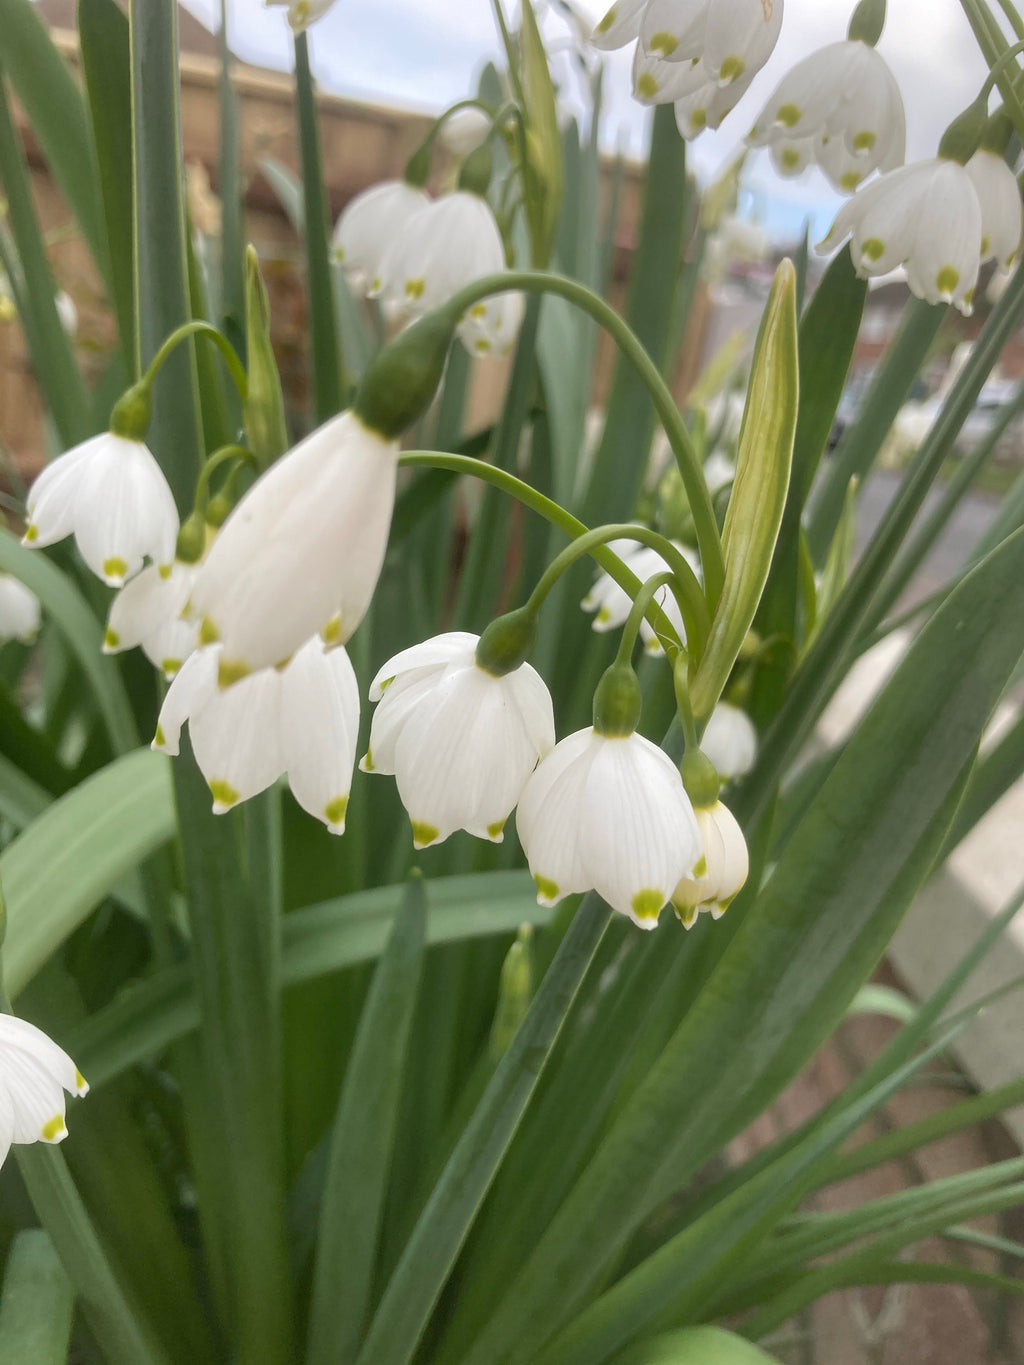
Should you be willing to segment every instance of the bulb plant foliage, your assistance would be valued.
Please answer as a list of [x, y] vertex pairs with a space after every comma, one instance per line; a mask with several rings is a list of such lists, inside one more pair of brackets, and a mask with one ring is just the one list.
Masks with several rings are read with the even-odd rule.
[[[777, 47], [784, 0], [616, 0], [588, 40], [573, 6], [493, 8], [506, 59], [433, 125], [399, 177], [386, 172], [328, 223], [309, 50], [329, 2], [281, 1], [294, 44], [302, 174], [287, 203], [301, 203], [309, 310], [310, 411], [285, 409], [258, 246], [246, 243], [231, 54], [223, 42], [220, 241], [193, 235], [185, 206], [174, 26], [159, 6], [80, 4], [81, 73], [65, 66], [27, 0], [0, 0], [6, 57], [0, 79], [0, 172], [9, 218], [0, 253], [57, 447], [0, 532], [0, 863], [3, 989], [0, 1022], [0, 1355], [22, 1360], [45, 1328], [51, 1358], [97, 1365], [581, 1365], [769, 1361], [773, 1334], [833, 1288], [916, 1277], [1018, 1293], [1020, 1282], [947, 1258], [924, 1268], [903, 1250], [1022, 1201], [1017, 1162], [923, 1186], [898, 1220], [800, 1211], [825, 1186], [973, 1121], [979, 1101], [838, 1153], [972, 1018], [945, 1009], [1017, 908], [1003, 917], [846, 1093], [743, 1165], [730, 1169], [728, 1149], [838, 1028], [925, 881], [1024, 768], [1020, 722], [989, 752], [979, 744], [1024, 655], [1024, 490], [1018, 480], [992, 530], [939, 592], [900, 617], [902, 592], [956, 506], [918, 516], [987, 377], [1024, 315], [1020, 272], [983, 304], [978, 282], [1015, 269], [1022, 211], [1013, 158], [1024, 134], [1019, 58], [981, 0], [966, 3], [992, 74], [928, 160], [906, 165], [904, 100], [884, 58], [885, 0], [861, 0], [832, 42], [778, 79], [747, 140], [789, 177], [816, 163], [847, 198], [816, 258], [778, 263], [751, 346], [728, 346], [685, 395], [667, 383], [698, 294], [770, 253], [768, 237], [736, 215], [743, 157], [707, 195], [686, 171], [687, 143], [723, 123]], [[634, 96], [655, 106], [646, 193], [623, 288], [617, 199], [601, 154], [601, 81], [589, 80], [587, 120], [566, 125], [552, 72], [568, 47], [580, 72], [632, 42]], [[910, 389], [939, 327], [975, 310], [975, 345], [872, 540], [851, 562], [857, 492], [884, 445], [886, 404]], [[58, 291], [9, 103], [16, 96], [94, 270], [118, 336], [95, 394], [55, 307]], [[902, 266], [914, 300], [857, 419], [825, 462], [865, 303], [866, 280]], [[814, 727], [855, 659], [898, 624], [910, 648], [848, 741], [822, 754]], [[504, 398], [493, 425], [474, 427], [468, 398], [475, 367], [488, 367]], [[596, 335], [615, 349], [615, 371], [591, 413]], [[1024, 1101], [1021, 1079], [980, 1102], [988, 1115]]]

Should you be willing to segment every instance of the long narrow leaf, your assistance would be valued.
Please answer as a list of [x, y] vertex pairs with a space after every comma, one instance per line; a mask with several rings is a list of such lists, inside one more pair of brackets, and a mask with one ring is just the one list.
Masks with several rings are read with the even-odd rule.
[[26, 1229], [16, 1234], [8, 1253], [0, 1302], [0, 1358], [8, 1365], [66, 1365], [75, 1293], [47, 1235], [42, 1229]]

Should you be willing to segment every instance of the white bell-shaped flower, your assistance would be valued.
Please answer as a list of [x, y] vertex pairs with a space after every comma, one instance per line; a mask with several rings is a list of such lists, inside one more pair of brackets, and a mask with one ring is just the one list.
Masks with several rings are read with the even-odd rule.
[[174, 558], [179, 521], [173, 495], [160, 467], [145, 444], [107, 431], [82, 443], [52, 461], [34, 481], [27, 498], [28, 522], [22, 543], [34, 547], [48, 546], [74, 533], [79, 550], [90, 569], [109, 584], [118, 586], [138, 571], [147, 556], [159, 566], [169, 566]]
[[[619, 48], [638, 37], [643, 54], [674, 64], [700, 69], [700, 81], [723, 87], [745, 79], [748, 83], [770, 57], [777, 41], [783, 19], [783, 0], [618, 0], [598, 23], [591, 38], [595, 45], [604, 49]], [[659, 102], [680, 97], [677, 93]]]
[[173, 678], [198, 645], [198, 622], [184, 615], [200, 567], [199, 563], [187, 563], [176, 559], [169, 571], [151, 564], [120, 589], [111, 606], [103, 641], [103, 652], [111, 654], [141, 646], [147, 657], [169, 679]]
[[335, 2], [335, 0], [264, 0], [265, 8], [286, 7], [288, 22], [293, 32], [298, 33], [303, 31], [311, 24], [325, 15]]
[[0, 573], [0, 645], [8, 640], [18, 640], [24, 643], [31, 643], [38, 633], [41, 621], [41, 610], [38, 597], [18, 579], [8, 573]]
[[214, 798], [213, 812], [220, 814], [264, 790], [285, 773], [298, 804], [336, 833], [343, 833], [357, 745], [359, 717], [358, 683], [344, 648], [327, 648], [319, 637], [312, 638], [297, 653], [285, 669], [260, 669], [226, 690], [218, 686], [220, 646], [199, 649], [187, 660], [170, 686], [161, 709], [153, 749], [173, 755], [178, 753], [182, 725], [188, 720], [193, 753]]
[[963, 165], [940, 156], [891, 171], [856, 193], [840, 211], [819, 250], [829, 251], [851, 235], [851, 255], [858, 274], [870, 277], [883, 275], [904, 264], [911, 291], [929, 303], [951, 302], [969, 316], [980, 264], [983, 234], [981, 206], [971, 177]]
[[385, 302], [416, 317], [439, 306], [465, 286], [478, 279], [505, 270], [505, 249], [491, 206], [480, 196], [467, 190], [459, 190], [432, 202], [411, 216], [386, 253], [381, 266], [381, 286], [372, 293], [381, 293]]
[[381, 668], [370, 687], [370, 700], [378, 703], [371, 729], [369, 750], [359, 766], [365, 771], [394, 774], [403, 804], [410, 817], [416, 848], [440, 842], [459, 829], [501, 843], [503, 827], [536, 764], [552, 749], [555, 739], [552, 700], [542, 677], [526, 662], [500, 678], [476, 664], [477, 635], [455, 632], [435, 637], [398, 654]]
[[332, 242], [332, 257], [343, 269], [350, 286], [358, 295], [381, 289], [381, 266], [385, 255], [413, 215], [430, 203], [429, 196], [421, 189], [401, 179], [375, 185], [359, 194], [346, 205], [336, 222]]
[[[632, 600], [623, 588], [609, 575], [602, 571], [581, 604], [583, 611], [596, 613], [591, 628], [600, 634], [624, 626], [632, 606]], [[670, 566], [656, 550], [628, 539], [610, 541], [608, 547], [613, 550], [627, 567], [643, 582], [668, 570]], [[685, 630], [677, 599], [667, 584], [657, 592], [656, 599], [685, 644]], [[655, 655], [662, 652], [662, 646], [651, 624], [645, 618], [641, 623], [641, 637], [647, 652]], [[678, 542], [672, 542], [695, 571], [699, 573], [699, 561], [692, 551]]]
[[745, 77], [731, 85], [720, 86], [711, 81], [707, 81], [691, 94], [674, 101], [676, 124], [681, 136], [688, 141], [694, 139], [707, 129], [716, 130], [735, 107], [749, 86], [752, 77]]
[[481, 357], [501, 357], [509, 354], [518, 336], [525, 310], [523, 295], [515, 290], [490, 296], [471, 307], [457, 326], [457, 334], [470, 354]]
[[720, 918], [746, 882], [749, 871], [749, 858], [744, 836], [734, 816], [719, 800], [707, 807], [696, 806], [695, 813], [704, 852], [690, 875], [682, 878], [672, 894], [672, 904], [685, 927], [690, 929], [701, 911], [710, 912], [715, 919]]
[[481, 145], [490, 132], [492, 125], [492, 119], [484, 110], [471, 106], [456, 110], [443, 121], [439, 133], [439, 139], [445, 149], [457, 157], [466, 157]]
[[723, 782], [743, 776], [753, 768], [757, 756], [758, 742], [757, 731], [749, 717], [741, 708], [726, 702], [719, 702], [709, 720], [701, 740], [701, 750], [714, 766]]
[[1009, 271], [1020, 250], [1022, 233], [1022, 210], [1020, 190], [1016, 178], [1001, 156], [987, 148], [980, 148], [968, 162], [965, 169], [974, 187], [981, 207], [982, 221], [981, 258], [983, 262], [994, 258], [1000, 270]]
[[24, 1020], [6, 1014], [0, 1016], [0, 1166], [13, 1143], [28, 1144], [41, 1141], [51, 1144], [58, 1143], [67, 1135], [65, 1093], [82, 1096], [88, 1093], [89, 1086], [69, 1056], [40, 1029]]
[[202, 622], [201, 639], [222, 642], [221, 679], [225, 684], [246, 673], [285, 662], [311, 636], [321, 630], [330, 643], [345, 643], [356, 629], [371, 600], [383, 562], [394, 503], [398, 445], [369, 429], [352, 410], [325, 423], [275, 464], [251, 487], [226, 520], [196, 577], [189, 612]]
[[517, 828], [542, 905], [553, 905], [567, 895], [592, 889], [641, 928], [655, 929], [661, 911], [681, 879], [692, 872], [703, 851], [695, 816], [677, 767], [662, 750], [638, 734], [613, 738], [588, 727], [559, 742], [526, 783], [516, 811]]
[[747, 140], [754, 146], [770, 146], [776, 167], [784, 175], [794, 175], [815, 159], [839, 192], [850, 193], [875, 170], [890, 171], [903, 164], [906, 136], [904, 108], [899, 88], [886, 62], [873, 47], [861, 41], [849, 40], [831, 44], [802, 60], [785, 76], [763, 110]]

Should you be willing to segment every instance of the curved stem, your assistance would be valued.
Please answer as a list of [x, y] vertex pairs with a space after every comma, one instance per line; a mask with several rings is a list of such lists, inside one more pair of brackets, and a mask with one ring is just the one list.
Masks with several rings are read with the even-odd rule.
[[[673, 572], [667, 571], [655, 575], [645, 580], [632, 605], [623, 628], [616, 656], [616, 664], [630, 664], [642, 623], [657, 593], [663, 589], [675, 585]], [[677, 651], [674, 649], [669, 661], [674, 663], [674, 656]]]
[[1007, 65], [1024, 51], [1024, 41], [1019, 41], [1005, 50], [992, 66], [989, 74], [982, 86], [979, 98], [987, 98], [1000, 79]]
[[604, 299], [582, 284], [563, 276], [537, 271], [506, 271], [474, 282], [455, 294], [446, 306], [459, 315], [487, 296], [512, 290], [555, 294], [585, 311], [609, 333], [627, 359], [633, 364], [649, 392], [677, 462], [689, 500], [699, 546], [708, 602], [712, 612], [717, 605], [724, 580], [724, 561], [720, 536], [701, 464], [675, 401], [657, 366], [630, 327]]
[[247, 396], [248, 384], [245, 369], [235, 349], [223, 334], [209, 323], [202, 320], [194, 320], [181, 325], [167, 337], [155, 354], [142, 378], [151, 384], [161, 367], [180, 342], [193, 335], [204, 335], [216, 344], [223, 356], [240, 397], [244, 400]]
[[[649, 528], [633, 523], [607, 524], [581, 534], [551, 562], [531, 594], [527, 606], [537, 611], [559, 577], [583, 556], [614, 539], [633, 539], [657, 552], [667, 564], [671, 575], [679, 587], [678, 597], [691, 649], [697, 658], [701, 657], [710, 627], [710, 619], [700, 585], [693, 571], [679, 550], [667, 539]], [[674, 630], [670, 638], [675, 639]]]
[[[501, 489], [559, 528], [574, 542], [594, 533], [582, 522], [555, 502], [509, 472], [472, 457], [431, 451], [405, 451], [398, 460], [403, 466], [437, 468], [478, 478]], [[634, 600], [642, 585], [639, 579], [602, 540], [597, 538], [585, 552]], [[654, 539], [656, 550], [666, 545], [673, 556], [678, 556], [688, 575], [697, 583], [692, 570], [672, 544], [647, 528], [630, 523], [608, 528], [599, 528], [601, 532], [612, 531], [612, 538], [630, 536], [648, 544]], [[709, 626], [706, 603], [701, 595], [701, 606], [697, 607], [695, 601], [687, 601], [694, 618], [693, 659], [698, 663]], [[659, 635], [672, 639], [676, 631], [658, 604], [652, 604], [649, 619]]]
[[229, 460], [242, 460], [250, 462], [258, 469], [258, 462], [253, 452], [246, 448], [236, 444], [229, 444], [213, 452], [203, 464], [197, 482], [195, 501], [196, 509], [205, 507], [209, 486], [209, 481], [216, 469]]

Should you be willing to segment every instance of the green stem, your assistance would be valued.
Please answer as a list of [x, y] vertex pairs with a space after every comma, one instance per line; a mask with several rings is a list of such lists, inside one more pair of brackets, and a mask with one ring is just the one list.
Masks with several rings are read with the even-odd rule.
[[171, 333], [160, 346], [143, 375], [142, 382], [152, 384], [163, 365], [178, 345], [190, 336], [203, 335], [216, 344], [224, 358], [240, 397], [244, 400], [247, 394], [248, 383], [245, 369], [235, 349], [224, 335], [213, 325], [201, 319], [197, 319], [182, 324]]
[[992, 65], [988, 76], [984, 82], [979, 95], [979, 100], [986, 99], [997, 84], [1008, 64], [1024, 51], [1024, 40], [1007, 48]]
[[[675, 575], [667, 571], [645, 580], [632, 605], [622, 631], [616, 655], [616, 664], [630, 665], [642, 622], [648, 614], [656, 594], [666, 587], [674, 590], [682, 608], [682, 600], [675, 583]], [[675, 641], [661, 641], [672, 664], [682, 651], [676, 647]]]
[[295, 35], [294, 49], [304, 207], [307, 282], [314, 381], [316, 421], [322, 423], [340, 411], [342, 406], [341, 375], [341, 358], [334, 307], [334, 294], [328, 250], [328, 206], [324, 189], [320, 140], [315, 96], [309, 58], [307, 32]]
[[[537, 612], [559, 578], [584, 555], [590, 555], [594, 548], [615, 539], [633, 539], [657, 552], [670, 568], [669, 577], [676, 589], [691, 650], [698, 659], [703, 651], [710, 625], [707, 605], [695, 574], [679, 550], [667, 539], [649, 528], [632, 523], [621, 523], [603, 526], [581, 534], [552, 561], [530, 595], [526, 608]], [[667, 638], [678, 644], [676, 633], [673, 629]], [[631, 594], [637, 600], [640, 594]]]
[[[588, 534], [589, 528], [557, 503], [512, 474], [473, 457], [426, 451], [408, 451], [400, 454], [399, 463], [406, 466], [445, 469], [455, 473], [476, 477], [506, 492], [559, 528], [574, 541]], [[595, 543], [587, 552], [633, 600], [642, 585], [638, 577], [603, 543]], [[674, 630], [660, 607], [652, 606], [652, 624], [659, 633], [672, 637]], [[641, 541], [644, 532], [652, 538], [658, 534], [630, 523], [612, 528], [615, 536], [632, 536]], [[669, 542], [664, 542], [674, 553], [679, 554]], [[687, 572], [693, 573], [683, 559]]]
[[717, 605], [724, 581], [724, 561], [720, 536], [701, 463], [672, 394], [659, 370], [632, 329], [605, 300], [581, 283], [562, 276], [539, 271], [508, 271], [476, 281], [454, 295], [447, 306], [460, 316], [477, 302], [492, 294], [516, 290], [556, 294], [587, 313], [608, 332], [625, 357], [633, 364], [650, 395], [675, 457], [689, 500], [699, 546], [708, 601], [712, 609]]
[[[983, 54], [990, 67], [994, 67], [1009, 46], [998, 24], [984, 0], [961, 0], [961, 5], [970, 24]], [[1020, 70], [1015, 68], [1010, 72], [1003, 71], [997, 79], [998, 86], [1005, 103], [1006, 111], [1011, 118], [1019, 135], [1024, 136], [1024, 109], [1017, 94], [1015, 77], [1020, 77]]]
[[1011, 0], [999, 0], [1000, 5], [1018, 39], [1024, 39], [1024, 22]]
[[234, 460], [246, 461], [258, 469], [258, 462], [253, 452], [245, 447], [235, 444], [231, 444], [222, 447], [210, 455], [204, 463], [198, 478], [194, 505], [198, 509], [205, 508], [209, 489], [209, 481], [216, 469], [226, 462]]

